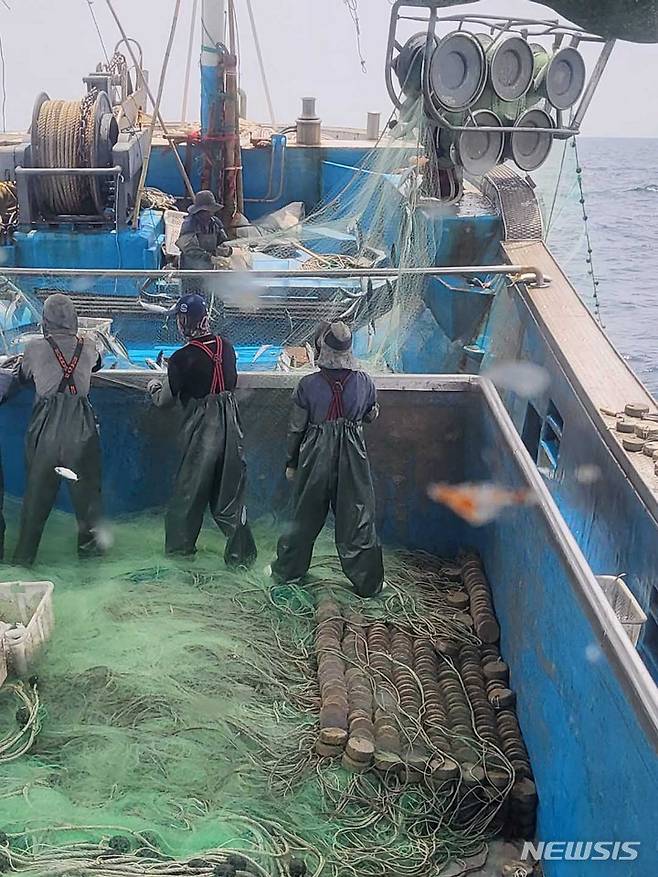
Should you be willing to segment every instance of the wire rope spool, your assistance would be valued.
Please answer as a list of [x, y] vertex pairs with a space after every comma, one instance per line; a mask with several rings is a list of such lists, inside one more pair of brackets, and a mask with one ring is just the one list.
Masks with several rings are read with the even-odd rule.
[[486, 53], [489, 63], [489, 74], [491, 85], [494, 91], [502, 100], [509, 101], [517, 100], [525, 95], [531, 86], [534, 66], [534, 58], [532, 50], [528, 43], [522, 36], [515, 34], [508, 35], [492, 43]]
[[425, 96], [441, 110], [452, 112], [462, 111], [473, 105], [482, 94], [487, 80], [487, 65], [484, 50], [478, 39], [473, 35], [464, 31], [456, 31], [447, 35], [439, 42], [432, 55], [429, 72], [429, 84], [431, 93]]
[[456, 142], [456, 147], [459, 163], [467, 173], [477, 176], [482, 176], [496, 166], [501, 158], [505, 143], [504, 133], [500, 131], [479, 131], [477, 127], [485, 127], [489, 128], [502, 127], [501, 119], [493, 112], [486, 110], [479, 110], [474, 112], [465, 123], [470, 130], [461, 132]]
[[[112, 149], [118, 139], [118, 127], [106, 92], [91, 91], [80, 101], [51, 100], [45, 92], [36, 98], [32, 117], [31, 136], [31, 159], [33, 167], [45, 169], [112, 167]], [[43, 175], [36, 180], [33, 191], [40, 212], [46, 216], [103, 214], [107, 200], [107, 178], [95, 176]]]
[[[512, 157], [519, 168], [527, 172], [533, 171], [540, 167], [548, 157], [552, 147], [553, 135], [552, 130], [538, 130], [535, 132], [514, 131], [510, 136], [511, 151]], [[515, 127], [522, 128], [551, 129], [555, 126], [550, 115], [544, 110], [533, 108], [522, 114], [515, 123]]]
[[584, 89], [586, 80], [586, 67], [583, 57], [577, 49], [571, 46], [566, 46], [551, 54], [540, 45], [534, 43], [532, 47], [534, 59], [534, 79], [537, 98], [545, 97], [553, 107], [559, 110], [565, 110], [570, 108], [578, 101]]
[[[427, 42], [427, 32], [419, 32], [410, 37], [400, 50], [398, 55], [394, 58], [391, 66], [397, 77], [402, 91], [405, 96], [413, 98], [420, 96], [422, 89], [422, 73], [425, 47]], [[436, 45], [436, 38], [433, 43]]]

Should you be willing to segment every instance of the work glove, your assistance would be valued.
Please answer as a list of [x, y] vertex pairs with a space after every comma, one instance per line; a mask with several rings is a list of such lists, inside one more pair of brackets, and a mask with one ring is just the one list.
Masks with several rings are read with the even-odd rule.
[[147, 385], [147, 389], [148, 393], [152, 396], [156, 394], [161, 391], [162, 387], [162, 381], [155, 379], [151, 379]]
[[289, 482], [293, 482], [294, 479], [296, 474], [296, 469], [291, 467], [287, 467], [285, 473], [286, 480]]

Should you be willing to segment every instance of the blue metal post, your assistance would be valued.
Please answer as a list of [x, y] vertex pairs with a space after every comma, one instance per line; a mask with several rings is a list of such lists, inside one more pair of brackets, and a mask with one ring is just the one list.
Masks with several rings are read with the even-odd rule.
[[[203, 0], [202, 6], [201, 23], [201, 129], [202, 136], [208, 134], [213, 124], [212, 115], [213, 104], [218, 100], [218, 66], [221, 52], [225, 51], [224, 44], [224, 38], [226, 7], [225, 0]], [[213, 121], [216, 127], [221, 116], [221, 112]], [[217, 107], [214, 113], [218, 113], [221, 108]]]

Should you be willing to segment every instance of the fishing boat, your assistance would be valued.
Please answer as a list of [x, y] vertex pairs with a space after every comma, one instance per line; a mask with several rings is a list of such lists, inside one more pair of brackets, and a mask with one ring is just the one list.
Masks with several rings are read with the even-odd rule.
[[[558, 192], [560, 177], [544, 199], [535, 181], [550, 159], [580, 175], [574, 143], [617, 38], [658, 40], [643, 9], [617, 23], [612, 10], [593, 21], [586, 4], [561, 0], [550, 5], [577, 23], [450, 13], [443, 2], [408, 0], [392, 3], [385, 72], [393, 112], [385, 124], [373, 113], [364, 132], [323, 127], [313, 98], [304, 98], [299, 119], [283, 128], [247, 123], [238, 77], [234, 3], [203, 0], [200, 125], [167, 125], [138, 44], [116, 15], [120, 38], [113, 56], [81, 79], [82, 100], [37, 96], [27, 134], [5, 137], [0, 148], [4, 208], [0, 288], [0, 355], [11, 362], [39, 328], [43, 300], [54, 291], [69, 293], [104, 357], [90, 396], [101, 427], [109, 558], [82, 570], [66, 559], [68, 499], [47, 534], [37, 582], [0, 586], [0, 622], [41, 617], [30, 680], [5, 682], [3, 717], [16, 715], [17, 727], [0, 746], [0, 768], [8, 790], [1, 807], [0, 863], [33, 874], [363, 874], [596, 876], [604, 866], [626, 877], [655, 876], [658, 799], [658, 492], [656, 403], [611, 343], [546, 245], [547, 207]], [[184, 288], [203, 291], [216, 325], [236, 342], [249, 477], [249, 509], [266, 552], [285, 513], [289, 494], [281, 465], [290, 390], [313, 364], [312, 335], [320, 319], [350, 323], [357, 352], [380, 388], [382, 418], [368, 436], [391, 591], [370, 606], [348, 598], [326, 542], [310, 587], [272, 587], [264, 576], [218, 572], [218, 554], [207, 547], [189, 564], [167, 563], [160, 549], [159, 512], [167, 502], [175, 461], [176, 417], [153, 408], [145, 390], [179, 342], [166, 314]], [[194, 192], [210, 188], [221, 201], [233, 253], [211, 272], [179, 271], [175, 241]], [[344, 734], [323, 736], [322, 648], [314, 646], [325, 627], [335, 635], [344, 677], [369, 679], [374, 699]], [[27, 389], [0, 408], [5, 490], [19, 502], [24, 489], [23, 443], [33, 399]], [[471, 509], [485, 484], [510, 501], [497, 515]], [[388, 670], [362, 658], [356, 643], [372, 639]], [[355, 741], [372, 736], [373, 751], [366, 759]], [[393, 686], [379, 698], [378, 672]], [[7, 647], [14, 676], [20, 658]]]

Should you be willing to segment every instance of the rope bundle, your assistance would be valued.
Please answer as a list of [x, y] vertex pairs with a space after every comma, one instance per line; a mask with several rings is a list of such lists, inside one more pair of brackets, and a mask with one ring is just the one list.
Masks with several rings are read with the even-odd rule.
[[[88, 123], [92, 118], [97, 96], [90, 100], [88, 96], [81, 101], [47, 100], [41, 106], [33, 135], [38, 166], [42, 168], [75, 168], [92, 166], [91, 155], [94, 137], [94, 125]], [[72, 176], [44, 176], [39, 180], [38, 189], [42, 212], [52, 215], [80, 215], [91, 211], [91, 178]]]

